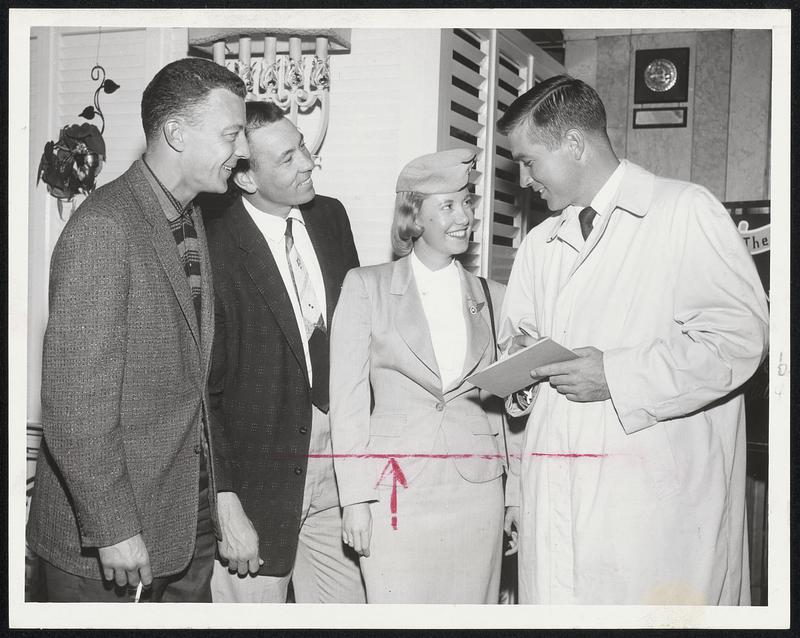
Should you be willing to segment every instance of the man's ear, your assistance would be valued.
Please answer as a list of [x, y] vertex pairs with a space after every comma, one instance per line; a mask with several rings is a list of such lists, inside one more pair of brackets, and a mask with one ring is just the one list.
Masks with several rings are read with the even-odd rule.
[[244, 170], [236, 170], [233, 175], [232, 180], [240, 189], [249, 194], [253, 194], [257, 191], [257, 187], [253, 178], [253, 175], [250, 169]]
[[176, 119], [168, 119], [163, 126], [163, 133], [167, 144], [177, 152], [182, 152], [185, 147], [183, 136], [183, 128], [181, 122]]
[[579, 161], [583, 156], [586, 149], [586, 139], [584, 134], [581, 130], [573, 128], [566, 131], [564, 135], [564, 143], [575, 161]]

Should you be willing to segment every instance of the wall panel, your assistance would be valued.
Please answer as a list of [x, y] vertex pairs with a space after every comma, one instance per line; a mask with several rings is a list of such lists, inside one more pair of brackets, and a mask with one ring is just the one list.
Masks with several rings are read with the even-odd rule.
[[768, 182], [769, 158], [769, 134], [771, 75], [771, 32], [764, 30], [735, 31], [733, 35], [731, 61], [731, 97], [728, 142], [726, 200], [731, 201], [766, 199], [770, 198]]
[[729, 114], [731, 70], [731, 49], [732, 31], [723, 30], [698, 33], [696, 47], [694, 117], [691, 162], [691, 180], [704, 185], [721, 200], [725, 200], [727, 167], [728, 126]]

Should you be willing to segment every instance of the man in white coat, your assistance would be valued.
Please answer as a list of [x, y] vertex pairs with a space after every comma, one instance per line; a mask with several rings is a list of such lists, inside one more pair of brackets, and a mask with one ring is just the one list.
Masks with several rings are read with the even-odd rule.
[[525, 184], [540, 193], [552, 211], [560, 211], [532, 230], [519, 247], [502, 308], [500, 342], [507, 354], [545, 335], [574, 350], [580, 358], [530, 371], [536, 384], [506, 401], [511, 414], [529, 414], [522, 451], [508, 485], [506, 526], [519, 550], [519, 598], [522, 603], [617, 604], [750, 604], [745, 507], [745, 430], [743, 396], [736, 390], [753, 374], [768, 349], [768, 305], [756, 269], [725, 208], [702, 186], [655, 176], [639, 166], [617, 158], [607, 137], [605, 109], [595, 90], [578, 80], [558, 75], [517, 98], [497, 124], [508, 137], [513, 157], [522, 162]]

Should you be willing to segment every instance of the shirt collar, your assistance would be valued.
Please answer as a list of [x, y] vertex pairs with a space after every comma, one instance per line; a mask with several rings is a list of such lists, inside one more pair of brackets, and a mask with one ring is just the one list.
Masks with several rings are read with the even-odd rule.
[[250, 215], [258, 227], [268, 240], [273, 242], [282, 241], [285, 234], [286, 226], [286, 220], [289, 216], [305, 224], [302, 215], [298, 209], [292, 208], [286, 218], [282, 218], [265, 212], [261, 210], [248, 201], [245, 197], [242, 197], [242, 203], [246, 210]]
[[412, 249], [411, 258], [411, 266], [418, 284], [422, 284], [429, 285], [444, 281], [458, 275], [458, 270], [454, 259], [446, 266], [438, 270], [431, 270], [417, 257], [416, 253]]
[[[610, 213], [616, 206], [616, 201], [626, 170], [628, 164], [627, 160], [622, 160], [593, 198], [590, 204], [591, 208], [601, 217]], [[569, 216], [576, 216], [585, 207], [574, 205], [570, 205], [565, 208], [557, 219], [552, 230], [548, 237], [547, 242], [552, 241], [556, 237]]]
[[184, 208], [177, 199], [165, 185], [161, 181], [147, 162], [143, 154], [141, 158], [142, 163], [146, 168], [152, 178], [161, 190], [171, 206], [162, 206], [169, 221], [174, 221], [181, 217], [186, 217], [191, 223], [191, 216], [194, 211], [193, 201], [190, 201]]
[[620, 162], [617, 167], [598, 192], [593, 199], [590, 205], [600, 217], [612, 212], [614, 202], [625, 172], [625, 162]]

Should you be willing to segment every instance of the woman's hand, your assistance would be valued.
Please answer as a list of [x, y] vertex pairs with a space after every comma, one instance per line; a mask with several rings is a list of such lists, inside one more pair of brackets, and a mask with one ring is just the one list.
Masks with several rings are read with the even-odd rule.
[[372, 528], [372, 519], [369, 502], [363, 502], [345, 506], [343, 510], [342, 535], [344, 544], [351, 546], [359, 555], [366, 557], [370, 555], [369, 549], [370, 545]]
[[520, 514], [520, 506], [508, 506], [506, 509], [504, 521], [504, 531], [509, 537], [509, 547], [505, 554], [507, 556], [516, 554], [518, 550], [518, 534]]

